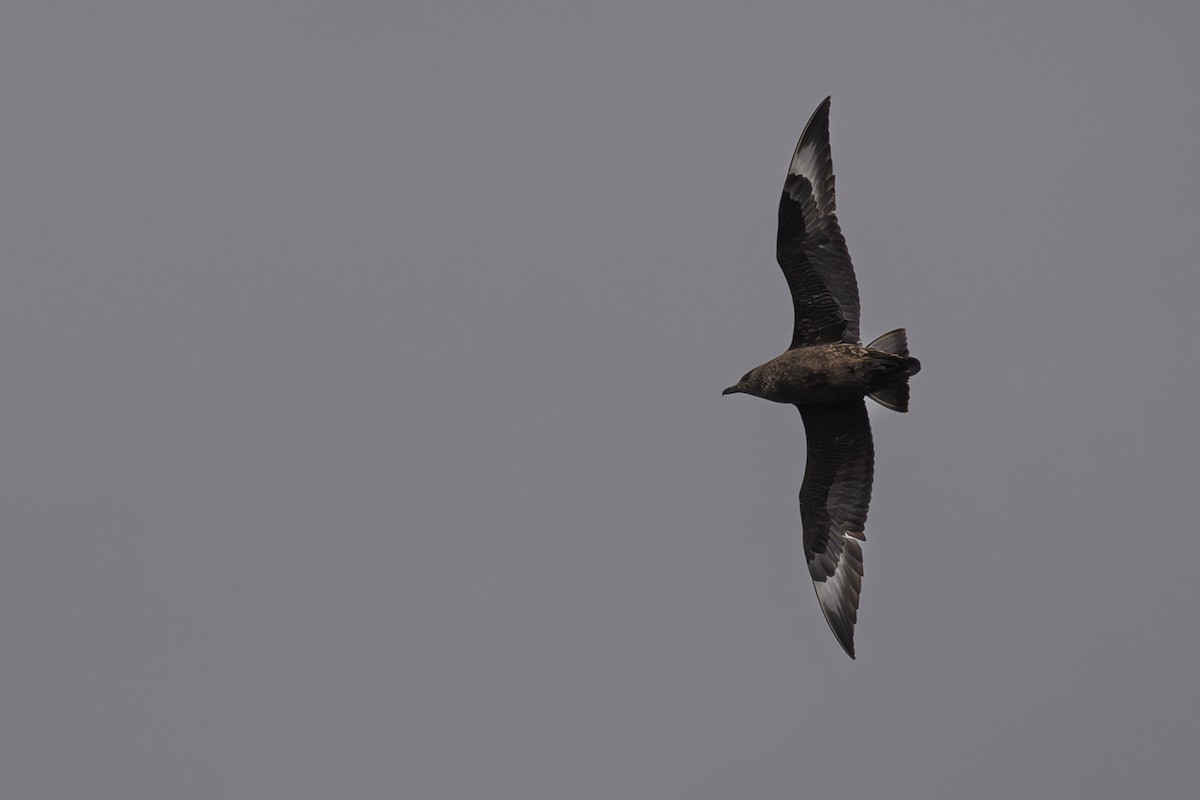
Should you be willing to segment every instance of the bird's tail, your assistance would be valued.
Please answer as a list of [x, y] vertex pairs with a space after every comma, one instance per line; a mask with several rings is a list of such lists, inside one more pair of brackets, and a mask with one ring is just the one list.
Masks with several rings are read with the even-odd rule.
[[921, 368], [919, 360], [910, 356], [905, 329], [901, 328], [888, 332], [867, 345], [869, 349], [883, 352], [898, 357], [898, 371], [885, 382], [867, 395], [887, 408], [900, 412], [908, 412], [910, 393], [908, 379], [919, 372]]

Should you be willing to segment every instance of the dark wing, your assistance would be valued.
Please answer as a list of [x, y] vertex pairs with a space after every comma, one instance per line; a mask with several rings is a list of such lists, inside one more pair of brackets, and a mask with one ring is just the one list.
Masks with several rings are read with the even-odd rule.
[[826, 98], [807, 123], [791, 162], [779, 209], [777, 257], [791, 291], [795, 312], [793, 340], [789, 349], [825, 342], [859, 342], [860, 305], [857, 284], [845, 242], [835, 212], [835, 195], [829, 135], [829, 116], [830, 98]]
[[855, 656], [853, 638], [862, 581], [864, 529], [871, 493], [873, 474], [873, 444], [865, 401], [799, 406], [807, 435], [807, 464], [800, 494], [800, 507], [805, 555], [821, 607], [832, 630], [851, 658]]

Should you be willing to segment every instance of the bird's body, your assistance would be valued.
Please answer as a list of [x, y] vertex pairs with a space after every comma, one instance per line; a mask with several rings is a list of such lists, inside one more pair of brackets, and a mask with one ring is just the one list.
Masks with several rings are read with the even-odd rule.
[[909, 403], [909, 378], [920, 370], [920, 362], [909, 355], [905, 329], [896, 329], [863, 346], [859, 336], [859, 299], [857, 282], [835, 212], [835, 195], [828, 127], [830, 99], [826, 98], [809, 120], [793, 155], [779, 208], [777, 258], [791, 292], [795, 312], [792, 342], [787, 352], [752, 370], [724, 394], [742, 393], [797, 406], [804, 422], [807, 441], [807, 464], [799, 496], [805, 555], [818, 598], [828, 623], [847, 653], [854, 658], [854, 635], [863, 571], [864, 530], [873, 480], [873, 443], [864, 397], [870, 397], [891, 410], [907, 412]]
[[920, 368], [914, 359], [859, 344], [840, 342], [802, 347], [790, 350], [751, 371], [743, 380], [741, 392], [779, 403], [807, 405], [858, 401], [880, 388], [893, 383], [899, 377], [914, 374]]

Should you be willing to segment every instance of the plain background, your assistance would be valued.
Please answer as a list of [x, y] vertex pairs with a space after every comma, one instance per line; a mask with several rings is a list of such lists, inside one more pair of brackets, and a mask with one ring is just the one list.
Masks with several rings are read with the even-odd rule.
[[[5, 2], [0, 26], [0, 794], [7, 798], [363, 798], [560, 800], [845, 797], [1185, 797], [1196, 787], [1200, 716], [1196, 509], [1200, 460], [1196, 235], [1200, 218], [1200, 3], [961, 3], [163, 2]], [[845, 657], [822, 619], [801, 557], [796, 496], [805, 454], [796, 411], [720, 390], [787, 345], [792, 310], [773, 256], [776, 206], [789, 157], [806, 118], [829, 93], [839, 210], [862, 290], [865, 338], [904, 325], [923, 364], [907, 417], [871, 407], [878, 455], [856, 663]]]

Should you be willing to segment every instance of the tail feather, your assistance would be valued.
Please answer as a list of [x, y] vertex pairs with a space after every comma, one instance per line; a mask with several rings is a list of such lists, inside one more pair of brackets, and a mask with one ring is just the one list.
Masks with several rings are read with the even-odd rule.
[[906, 329], [900, 328], [884, 334], [867, 345], [868, 348], [886, 352], [901, 356], [907, 357], [909, 353], [906, 333]]
[[906, 330], [902, 328], [887, 332], [866, 346], [871, 349], [895, 355], [902, 359], [898, 375], [867, 395], [885, 407], [900, 412], [907, 412], [909, 408], [910, 391], [908, 381], [909, 377], [918, 373], [921, 368], [920, 361], [909, 355]]
[[867, 396], [889, 409], [904, 413], [909, 410], [910, 389], [907, 376], [879, 387]]

